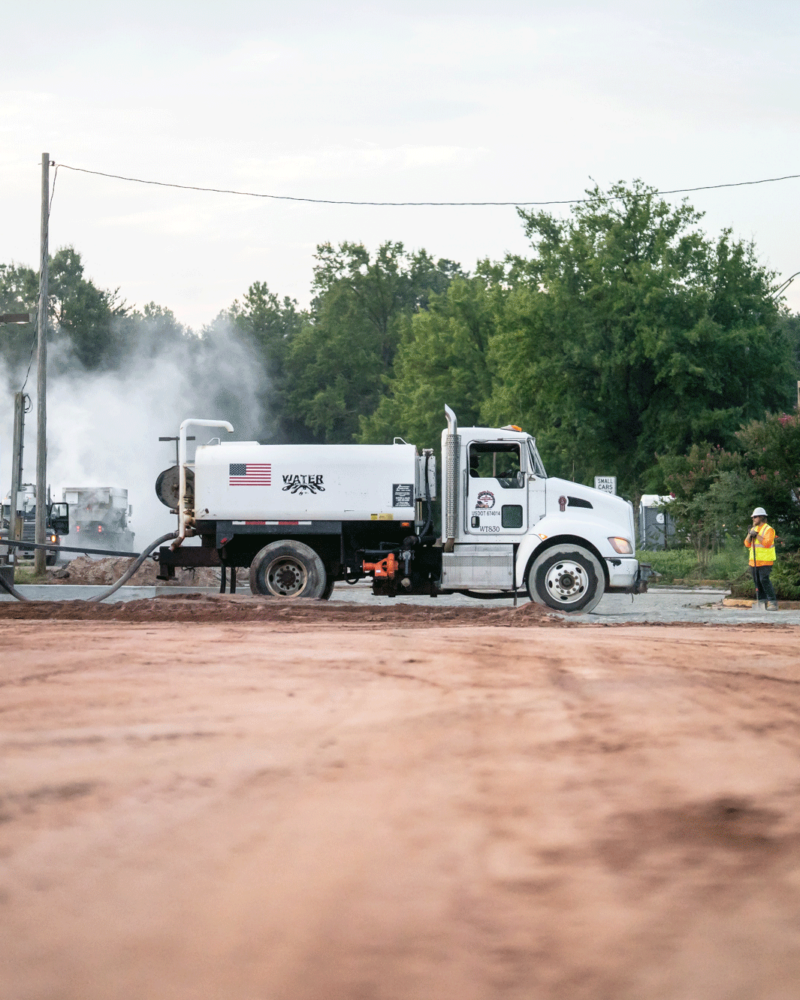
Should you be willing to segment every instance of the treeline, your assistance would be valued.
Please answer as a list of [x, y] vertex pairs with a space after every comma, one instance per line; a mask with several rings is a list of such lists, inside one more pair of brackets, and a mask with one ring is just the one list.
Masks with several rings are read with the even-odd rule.
[[[151, 304], [137, 312], [86, 278], [80, 256], [73, 248], [60, 249], [52, 258], [50, 282], [55, 364], [92, 371], [122, 369], [132, 358], [183, 349], [194, 356], [215, 339], [235, 337], [250, 345], [256, 363], [263, 368], [262, 439], [283, 442], [383, 442], [399, 435], [421, 446], [436, 446], [442, 429], [444, 402], [454, 408], [462, 425], [518, 423], [535, 434], [549, 471], [589, 483], [595, 474], [616, 474], [623, 494], [664, 491], [680, 457], [741, 449], [740, 430], [753, 422], [793, 409], [800, 350], [800, 317], [790, 315], [774, 295], [774, 275], [758, 260], [753, 246], [726, 230], [714, 239], [700, 230], [700, 215], [687, 202], [672, 206], [642, 182], [591, 190], [563, 221], [545, 212], [518, 211], [531, 247], [528, 253], [499, 262], [481, 261], [471, 273], [455, 263], [387, 241], [372, 255], [360, 243], [318, 246], [308, 310], [259, 281], [198, 335], [182, 326], [170, 311]], [[37, 276], [29, 267], [0, 266], [0, 313], [34, 309]], [[28, 364], [32, 331], [24, 327], [4, 327], [0, 351], [14, 379]]]

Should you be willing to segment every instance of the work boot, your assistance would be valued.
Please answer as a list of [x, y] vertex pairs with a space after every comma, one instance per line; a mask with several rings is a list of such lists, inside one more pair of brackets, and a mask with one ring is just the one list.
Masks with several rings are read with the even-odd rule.
[[778, 605], [777, 601], [770, 601], [766, 603], [766, 611], [778, 611]]

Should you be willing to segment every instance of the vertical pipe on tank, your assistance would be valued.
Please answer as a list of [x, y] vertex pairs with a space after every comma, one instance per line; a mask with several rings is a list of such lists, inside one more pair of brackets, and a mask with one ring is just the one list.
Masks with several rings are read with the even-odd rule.
[[458, 529], [459, 503], [459, 475], [461, 438], [458, 432], [457, 418], [454, 412], [449, 406], [445, 405], [445, 412], [447, 423], [446, 487], [445, 530], [445, 538], [444, 552], [452, 552], [454, 547], [455, 539]]
[[234, 428], [230, 422], [222, 420], [213, 420], [190, 418], [183, 421], [180, 426], [178, 445], [179, 471], [179, 497], [178, 508], [179, 524], [178, 535], [170, 547], [174, 550], [180, 546], [186, 537], [189, 526], [187, 522], [188, 516], [189, 499], [186, 494], [187, 488], [187, 428], [190, 426], [223, 428], [232, 434]]

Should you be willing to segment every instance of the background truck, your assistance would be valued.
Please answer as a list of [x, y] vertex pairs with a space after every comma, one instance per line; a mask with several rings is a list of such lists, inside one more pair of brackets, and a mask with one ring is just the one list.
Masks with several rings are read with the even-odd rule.
[[70, 544], [77, 546], [83, 544], [96, 548], [122, 552], [133, 551], [134, 533], [128, 528], [128, 520], [132, 512], [128, 502], [128, 489], [113, 487], [64, 487], [63, 499], [69, 506], [72, 536]]
[[[169, 579], [177, 566], [249, 567], [251, 592], [267, 596], [329, 598], [337, 579], [353, 583], [368, 576], [377, 595], [460, 593], [478, 597], [508, 596], [525, 590], [535, 602], [563, 611], [590, 611], [606, 592], [634, 593], [647, 588], [635, 556], [633, 507], [625, 500], [576, 483], [547, 476], [533, 437], [516, 427], [459, 429], [454, 412], [446, 406], [447, 427], [442, 433], [442, 534], [434, 532], [432, 507], [436, 492], [436, 458], [397, 437], [392, 445], [262, 445], [256, 442], [216, 442], [197, 447], [194, 462], [187, 461], [187, 427], [200, 425], [234, 431], [229, 422], [188, 419], [180, 425], [178, 464], [160, 475], [155, 488], [160, 500], [179, 516], [177, 540], [159, 550], [160, 578]], [[183, 546], [184, 538], [197, 535], [201, 545]]]
[[[22, 484], [17, 495], [16, 508], [16, 541], [35, 542], [36, 498], [36, 488], [34, 484]], [[63, 504], [49, 502], [49, 486], [46, 523], [46, 544], [61, 545], [62, 535], [69, 534], [68, 510]], [[9, 536], [11, 505], [10, 492], [5, 498], [2, 505], [2, 523], [0, 527], [0, 549], [6, 550], [1, 541]], [[28, 558], [33, 558], [33, 549], [21, 549], [15, 549], [17, 561]], [[57, 549], [46, 549], [46, 565], [54, 565], [58, 557]]]

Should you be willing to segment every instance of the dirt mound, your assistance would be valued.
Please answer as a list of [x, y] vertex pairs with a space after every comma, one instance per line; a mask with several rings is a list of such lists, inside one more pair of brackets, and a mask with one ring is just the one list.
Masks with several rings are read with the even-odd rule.
[[134, 601], [98, 604], [80, 600], [70, 601], [0, 602], [0, 619], [47, 620], [93, 620], [149, 623], [154, 622], [261, 622], [293, 630], [333, 627], [339, 629], [373, 627], [439, 627], [481, 625], [511, 627], [550, 626], [568, 627], [578, 623], [566, 620], [533, 603], [527, 603], [517, 608], [451, 607], [399, 604], [390, 606], [304, 599], [286, 600], [258, 598], [248, 595], [175, 594]]
[[[49, 583], [57, 584], [100, 585], [111, 585], [122, 576], [134, 560], [130, 558], [114, 557], [93, 560], [87, 556], [80, 556], [60, 568], [48, 570]], [[173, 585], [178, 586], [218, 586], [220, 581], [220, 570], [210, 567], [200, 567], [193, 569], [176, 569], [175, 579], [168, 582], [157, 579], [158, 565], [153, 559], [148, 559], [125, 586]], [[237, 573], [237, 580], [243, 585], [247, 585], [248, 573], [247, 569], [239, 569]]]

